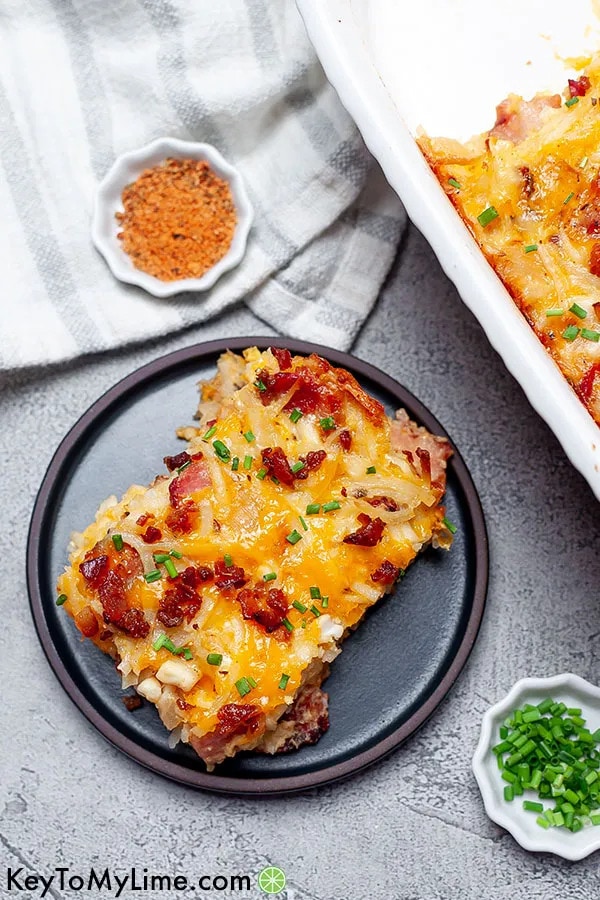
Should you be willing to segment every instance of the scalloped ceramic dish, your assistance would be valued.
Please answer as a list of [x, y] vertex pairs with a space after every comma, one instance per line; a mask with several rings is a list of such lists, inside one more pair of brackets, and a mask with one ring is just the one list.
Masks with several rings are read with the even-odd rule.
[[[155, 296], [163, 298], [187, 291], [207, 291], [226, 272], [236, 267], [244, 256], [248, 235], [253, 219], [253, 210], [240, 173], [222, 157], [214, 147], [206, 143], [188, 142], [172, 138], [161, 138], [135, 151], [128, 152], [118, 157], [98, 187], [96, 197], [91, 230], [93, 243], [106, 261], [114, 276], [124, 282], [139, 286]], [[123, 248], [116, 234], [121, 230], [114, 213], [124, 210], [121, 196], [124, 187], [137, 179], [143, 170], [154, 166], [167, 158], [205, 160], [218, 175], [229, 183], [237, 212], [237, 223], [231, 245], [227, 253], [200, 278], [190, 278], [173, 281], [163, 281], [136, 268]]]
[[491, 6], [476, 0], [426, 0], [409, 4], [390, 0], [296, 0], [307, 29], [328, 76], [416, 226], [427, 238], [445, 271], [483, 327], [490, 342], [526, 394], [533, 407], [552, 428], [568, 456], [600, 500], [600, 431], [523, 317], [430, 170], [414, 139], [420, 126], [428, 133], [463, 140], [492, 126], [495, 107], [510, 91], [529, 97], [541, 90], [561, 91], [572, 71], [565, 63], [567, 57], [578, 57], [600, 47], [600, 20], [594, 16], [591, 0], [572, 0], [567, 11], [559, 0], [499, 0]]
[[[516, 708], [526, 703], [536, 705], [549, 696], [570, 706], [580, 707], [587, 726], [593, 733], [600, 725], [600, 689], [578, 676], [570, 673], [564, 673], [551, 677], [528, 677], [517, 682], [506, 697], [489, 709], [483, 716], [481, 734], [472, 762], [473, 771], [482, 795], [486, 812], [491, 819], [511, 833], [520, 845], [530, 851], [550, 852], [570, 860], [580, 860], [600, 848], [600, 826], [587, 825], [580, 831], [574, 834], [563, 828], [550, 828], [545, 830], [536, 824], [536, 814], [523, 809], [519, 798], [507, 803], [503, 795], [505, 783], [500, 776], [495, 755], [490, 750], [499, 741], [498, 730], [504, 719]], [[538, 800], [537, 792], [525, 791], [522, 799]]]

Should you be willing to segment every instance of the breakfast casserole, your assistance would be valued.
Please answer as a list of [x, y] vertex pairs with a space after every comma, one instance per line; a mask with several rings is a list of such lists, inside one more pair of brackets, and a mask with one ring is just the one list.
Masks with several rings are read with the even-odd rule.
[[58, 581], [59, 600], [82, 634], [115, 659], [123, 683], [154, 704], [173, 740], [189, 743], [210, 769], [242, 749], [276, 753], [316, 741], [328, 726], [327, 696], [320, 687], [345, 635], [393, 585], [424, 546], [449, 548], [454, 530], [442, 507], [449, 442], [414, 424], [402, 410], [391, 420], [380, 403], [364, 391], [351, 374], [315, 355], [292, 357], [288, 350], [250, 348], [242, 356], [227, 352], [219, 359], [216, 377], [201, 384], [200, 426], [180, 430], [188, 442], [185, 451], [164, 460], [167, 469], [148, 486], [131, 486], [120, 501], [109, 497], [85, 531], [73, 536], [70, 563]]
[[512, 94], [497, 107], [496, 123], [490, 131], [463, 144], [451, 139], [419, 136], [419, 145], [432, 169], [508, 291], [596, 422], [600, 421], [600, 55], [591, 62], [585, 75], [569, 80], [564, 96], [539, 94], [529, 101]]

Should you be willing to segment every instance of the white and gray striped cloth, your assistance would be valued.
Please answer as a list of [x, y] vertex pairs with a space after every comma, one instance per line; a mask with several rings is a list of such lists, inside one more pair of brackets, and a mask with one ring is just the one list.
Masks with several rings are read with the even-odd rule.
[[[0, 11], [0, 258], [4, 267], [0, 300], [0, 370], [53, 363], [171, 332], [206, 319], [242, 299], [263, 320], [285, 335], [315, 340], [340, 348], [349, 347], [371, 308], [394, 256], [406, 217], [319, 66], [292, 0], [26, 0], [2, 0]], [[90, 219], [96, 185], [118, 155], [164, 135], [212, 143], [243, 172], [255, 210], [255, 221], [244, 262], [206, 294], [179, 294], [163, 301], [115, 280], [90, 241]]]

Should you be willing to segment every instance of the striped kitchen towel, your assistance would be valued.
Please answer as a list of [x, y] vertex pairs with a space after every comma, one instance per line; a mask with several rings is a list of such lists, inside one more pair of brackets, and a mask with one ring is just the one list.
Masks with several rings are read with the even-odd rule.
[[[57, 362], [165, 334], [212, 317], [237, 301], [245, 301], [256, 315], [284, 334], [348, 349], [373, 304], [393, 259], [406, 218], [401, 205], [385, 181], [318, 64], [293, 0], [113, 0], [109, 3], [85, 0], [3, 0], [0, 16], [0, 187], [3, 217], [0, 233], [3, 285], [0, 303], [0, 370]], [[255, 220], [244, 262], [206, 293], [186, 293], [162, 300], [116, 281], [90, 241], [90, 220], [96, 186], [118, 155], [162, 136], [209, 142], [242, 171], [255, 209]]]

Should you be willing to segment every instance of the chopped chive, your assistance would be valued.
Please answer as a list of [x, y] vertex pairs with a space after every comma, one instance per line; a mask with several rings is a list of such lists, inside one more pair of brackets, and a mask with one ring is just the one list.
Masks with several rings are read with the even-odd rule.
[[239, 467], [239, 461], [240, 463], [239, 457], [235, 456], [232, 460], [232, 471], [238, 471]]
[[304, 530], [306, 531], [308, 530], [308, 526], [306, 522], [302, 516], [300, 514], [299, 516], [299, 520]]
[[304, 468], [305, 467], [305, 463], [301, 461], [298, 461], [291, 466], [291, 470], [294, 474], [298, 472]]
[[261, 480], [264, 480], [267, 474], [267, 470], [266, 468], [262, 468], [257, 472], [256, 477]]
[[225, 553], [223, 558], [226, 567], [229, 568], [233, 566], [233, 561], [232, 557], [229, 553]]
[[162, 578], [161, 573], [157, 568], [145, 574], [144, 577], [147, 583], [152, 583]]
[[320, 425], [323, 430], [328, 431], [335, 429], [336, 426], [334, 418], [330, 416], [320, 419]]
[[287, 617], [282, 620], [282, 623], [286, 629], [290, 632], [294, 631], [294, 627]]
[[213, 447], [218, 458], [224, 461], [228, 461], [230, 458], [230, 451], [228, 447], [220, 440], [213, 441]]
[[173, 562], [169, 556], [164, 562], [164, 566], [169, 576], [173, 579], [178, 577], [178, 572]]
[[532, 244], [524, 247], [524, 251], [526, 254], [537, 251], [538, 249], [538, 244]]
[[179, 474], [189, 467], [191, 464], [191, 460], [187, 460], [187, 461], [183, 463], [180, 467], [178, 467], [176, 471]]
[[223, 655], [218, 653], [209, 653], [206, 658], [207, 664], [214, 666], [218, 666], [222, 663]]
[[544, 807], [542, 803], [526, 800], [522, 803], [524, 811], [526, 810], [540, 813], [544, 811]]
[[216, 432], [217, 428], [214, 424], [213, 426], [209, 428], [203, 437], [203, 441], [208, 441]]
[[252, 689], [247, 677], [243, 677], [234, 683], [237, 689], [240, 697], [244, 697], [246, 694], [250, 693]]
[[581, 337], [591, 341], [596, 342], [600, 341], [600, 332], [592, 330], [586, 328], [582, 328], [580, 334], [581, 332]]
[[320, 590], [318, 586], [311, 586], [310, 589], [310, 593], [311, 599], [321, 599], [321, 594]]
[[123, 547], [123, 539], [121, 534], [116, 533], [112, 535], [112, 541], [114, 546], [117, 551], [121, 551]]
[[514, 798], [514, 790], [512, 786], [507, 784], [504, 788], [503, 794], [504, 796], [504, 800], [511, 803]]
[[366, 474], [376, 474], [376, 467], [374, 466], [370, 466], [366, 468]]
[[499, 215], [497, 211], [493, 206], [489, 206], [480, 213], [477, 218], [481, 226], [485, 227], [498, 217]]
[[290, 675], [286, 674], [287, 673], [282, 673], [278, 686], [279, 690], [286, 690], [287, 685], [290, 679]]
[[170, 555], [175, 558], [177, 559], [181, 559], [183, 555], [183, 554], [178, 551], [174, 549], [170, 551]]
[[264, 392], [267, 390], [266, 386], [262, 380], [258, 379], [255, 383], [254, 381], [254, 385], [260, 392]]
[[271, 580], [276, 580], [277, 576], [276, 572], [271, 572], [264, 575], [263, 576], [263, 580], [266, 582], [273, 581]]
[[274, 484], [279, 485], [280, 483], [280, 481], [276, 476], [272, 475], [271, 474], [270, 479]]
[[296, 408], [291, 411], [289, 418], [294, 424], [298, 422], [301, 417], [302, 419], [303, 413], [298, 409]]
[[566, 101], [565, 102], [565, 106], [569, 108], [573, 106], [579, 102], [579, 97], [575, 96], [576, 97], [572, 97]]
[[448, 183], [453, 187], [458, 190], [461, 190], [461, 186], [459, 182], [455, 179], [453, 178], [448, 178]]
[[457, 526], [452, 523], [447, 517], [443, 517], [442, 523], [447, 529], [451, 534], [455, 534], [457, 530]]
[[333, 500], [335, 501], [330, 501], [322, 505], [322, 510], [325, 514], [330, 511], [336, 510], [341, 508], [341, 504], [337, 501]]
[[253, 432], [250, 430], [244, 434], [244, 437], [249, 444], [255, 440], [255, 436]]
[[298, 531], [294, 529], [291, 533], [286, 536], [286, 541], [293, 545], [302, 539], [302, 535]]
[[564, 198], [563, 205], [564, 205], [568, 204], [573, 198], [575, 196], [574, 192], [570, 192], [565, 199]]
[[165, 642], [169, 640], [166, 634], [162, 633], [156, 640], [152, 645], [152, 646], [155, 651], [158, 651], [164, 646]]
[[[253, 461], [253, 457], [251, 455], [247, 455], [244, 457], [243, 466], [244, 470], [248, 471], [251, 469]], [[265, 473], [266, 475], [266, 471], [265, 469]]]
[[560, 308], [550, 308], [552, 309], [547, 309], [545, 313], [546, 317], [559, 317], [564, 314], [564, 310]]
[[587, 317], [587, 311], [576, 303], [574, 303], [569, 307], [569, 311], [575, 314], [578, 318], [583, 319]]
[[329, 604], [329, 597], [324, 595], [321, 599], [321, 605], [323, 609], [324, 609], [328, 608]]
[[536, 819], [536, 823], [540, 826], [545, 829], [547, 829], [550, 827], [550, 823], [547, 820], [547, 819], [542, 816], [538, 816]]
[[307, 611], [307, 607], [298, 600], [295, 600], [291, 605], [301, 613], [305, 613]]
[[579, 332], [579, 328], [574, 325], [570, 325], [562, 332], [562, 337], [566, 340], [570, 342], [574, 341], [577, 336], [578, 336]]
[[252, 688], [256, 688], [257, 687], [257, 683], [255, 679], [253, 677], [249, 676], [247, 678], [248, 683], [250, 684]]
[[321, 508], [320, 504], [316, 503], [313, 503], [306, 506], [306, 515], [311, 515], [318, 514]]
[[59, 595], [55, 602], [57, 607], [58, 606], [62, 606], [67, 600], [67, 595], [63, 593]]
[[181, 649], [180, 650], [180, 651], [183, 656], [186, 660], [190, 660], [193, 658], [193, 654], [189, 647], [185, 647]]
[[320, 617], [321, 613], [319, 609], [314, 605], [315, 604], [311, 605], [310, 610], [313, 614], [316, 617]]

